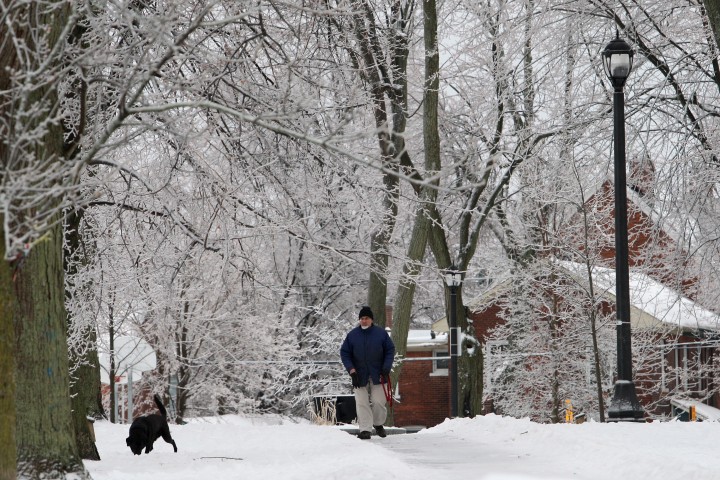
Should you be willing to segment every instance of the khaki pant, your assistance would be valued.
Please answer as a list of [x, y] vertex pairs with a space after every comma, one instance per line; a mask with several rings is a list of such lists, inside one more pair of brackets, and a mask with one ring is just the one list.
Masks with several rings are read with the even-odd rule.
[[365, 431], [372, 432], [373, 425], [383, 425], [387, 419], [386, 399], [382, 384], [374, 385], [370, 379], [367, 386], [354, 389], [354, 392], [359, 431]]

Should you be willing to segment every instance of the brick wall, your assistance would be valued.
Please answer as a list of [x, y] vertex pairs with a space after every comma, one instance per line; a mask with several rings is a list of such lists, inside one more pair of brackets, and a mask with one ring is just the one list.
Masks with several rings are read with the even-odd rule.
[[[399, 384], [400, 402], [394, 403], [394, 422], [396, 426], [422, 425], [427, 427], [431, 427], [443, 422], [449, 415], [449, 377], [445, 375], [432, 376], [433, 366], [431, 360], [421, 360], [417, 361], [407, 361], [403, 363]], [[424, 351], [408, 352], [406, 356], [410, 358], [427, 357], [432, 357], [432, 350]]]
[[[662, 283], [682, 292], [688, 298], [695, 299], [697, 279], [689, 270], [686, 254], [678, 246], [675, 241], [629, 198], [628, 205], [628, 263], [631, 268], [643, 266], [649, 275]], [[614, 187], [611, 180], [607, 180], [600, 189], [587, 203], [590, 207], [594, 228], [590, 233], [592, 238], [590, 243], [596, 246], [605, 266], [615, 269]], [[576, 246], [580, 251], [584, 250], [584, 240], [581, 220], [577, 226]]]

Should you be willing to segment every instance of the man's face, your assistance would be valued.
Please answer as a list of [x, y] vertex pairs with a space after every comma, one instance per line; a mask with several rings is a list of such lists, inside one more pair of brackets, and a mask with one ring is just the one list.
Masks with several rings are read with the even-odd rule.
[[359, 322], [362, 328], [367, 328], [371, 325], [373, 321], [370, 317], [366, 316], [364, 316], [359, 318]]

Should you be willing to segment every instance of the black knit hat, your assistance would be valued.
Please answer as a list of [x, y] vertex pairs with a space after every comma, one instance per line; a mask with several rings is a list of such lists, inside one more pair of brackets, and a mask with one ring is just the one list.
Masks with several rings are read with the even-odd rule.
[[372, 311], [370, 307], [366, 306], [363, 306], [360, 311], [358, 317], [359, 318], [365, 317], [366, 316], [374, 320], [374, 316]]

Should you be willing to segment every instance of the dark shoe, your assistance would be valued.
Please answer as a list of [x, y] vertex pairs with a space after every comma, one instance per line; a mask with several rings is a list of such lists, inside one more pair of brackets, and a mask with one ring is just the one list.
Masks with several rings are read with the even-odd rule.
[[357, 436], [359, 439], [366, 440], [371, 438], [371, 432], [367, 431], [361, 431]]
[[384, 438], [388, 435], [387, 434], [384, 428], [384, 426], [380, 425], [376, 426], [374, 426], [376, 433], [379, 437]]

